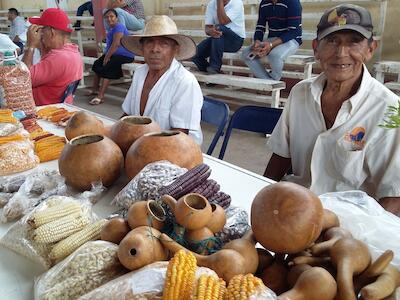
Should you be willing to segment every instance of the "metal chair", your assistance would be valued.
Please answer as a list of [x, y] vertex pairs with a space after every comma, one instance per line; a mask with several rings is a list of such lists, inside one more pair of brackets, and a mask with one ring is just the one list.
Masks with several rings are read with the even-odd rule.
[[205, 97], [204, 98], [203, 104], [201, 112], [201, 120], [206, 123], [208, 123], [217, 126], [217, 130], [208, 149], [206, 153], [209, 155], [211, 155], [219, 139], [223, 134], [224, 129], [228, 121], [229, 115], [229, 108], [227, 104], [221, 101]]
[[232, 116], [229, 122], [228, 128], [227, 128], [221, 150], [218, 158], [223, 159], [228, 142], [233, 128], [254, 132], [266, 134], [271, 134], [278, 121], [282, 112], [282, 109], [278, 108], [263, 107], [255, 106], [243, 106], [236, 111]]
[[68, 96], [73, 95], [74, 95], [77, 88], [80, 82], [80, 79], [70, 83], [65, 90], [63, 95], [62, 96], [60, 100], [60, 103], [64, 103]]

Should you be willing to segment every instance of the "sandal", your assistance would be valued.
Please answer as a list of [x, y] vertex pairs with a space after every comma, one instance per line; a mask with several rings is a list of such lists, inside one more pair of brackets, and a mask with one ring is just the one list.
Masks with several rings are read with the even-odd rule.
[[98, 105], [104, 102], [103, 100], [97, 97], [93, 98], [93, 99], [89, 101], [89, 104], [94, 105]]

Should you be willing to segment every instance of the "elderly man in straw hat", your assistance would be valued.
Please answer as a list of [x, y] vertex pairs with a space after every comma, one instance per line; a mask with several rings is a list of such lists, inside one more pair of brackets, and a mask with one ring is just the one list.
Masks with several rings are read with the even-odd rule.
[[184, 68], [177, 60], [190, 59], [196, 52], [196, 44], [190, 37], [179, 34], [175, 23], [167, 16], [153, 16], [148, 22], [144, 30], [144, 34], [123, 37], [121, 42], [124, 47], [136, 54], [143, 56], [146, 63], [135, 71], [131, 86], [122, 105], [122, 109], [126, 115], [143, 115], [151, 117], [160, 125], [163, 130], [177, 130], [185, 132], [195, 139], [198, 144], [202, 144], [202, 134], [200, 125], [203, 96], [199, 85], [194, 75]]

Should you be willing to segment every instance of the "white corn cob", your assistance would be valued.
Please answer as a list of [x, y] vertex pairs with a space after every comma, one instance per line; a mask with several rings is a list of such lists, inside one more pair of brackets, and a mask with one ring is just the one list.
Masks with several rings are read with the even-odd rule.
[[37, 228], [42, 225], [53, 221], [70, 214], [82, 211], [81, 204], [75, 201], [68, 201], [68, 202], [53, 206], [37, 212], [28, 220], [28, 224], [30, 224], [33, 228]]
[[41, 243], [50, 243], [57, 242], [71, 235], [76, 232], [81, 230], [86, 225], [90, 223], [88, 217], [83, 215], [81, 211], [76, 213], [73, 213], [53, 221], [40, 226], [34, 230], [34, 241]]
[[73, 252], [82, 245], [87, 242], [91, 240], [99, 239], [101, 230], [104, 225], [108, 220], [102, 219], [91, 224], [87, 225], [81, 230], [75, 233], [55, 244], [51, 251], [49, 255], [50, 259], [56, 262], [64, 258]]

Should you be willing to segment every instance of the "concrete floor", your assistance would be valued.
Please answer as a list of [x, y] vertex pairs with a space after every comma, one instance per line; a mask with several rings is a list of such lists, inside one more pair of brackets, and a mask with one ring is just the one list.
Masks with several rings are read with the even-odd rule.
[[[224, 160], [259, 174], [263, 173], [268, 160], [270, 156], [265, 145], [267, 140], [264, 135], [240, 130], [233, 130], [232, 134], [225, 153]], [[122, 114], [121, 106], [130, 84], [120, 84], [118, 85], [111, 85], [106, 93], [105, 102], [96, 106], [91, 105], [88, 103], [94, 96], [86, 96], [88, 89], [78, 89], [75, 96], [75, 105], [86, 109], [109, 117], [117, 120]], [[201, 124], [204, 137], [202, 148], [205, 153], [217, 129], [214, 126], [207, 124]], [[222, 143], [221, 137], [212, 155], [218, 157]]]

